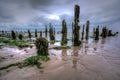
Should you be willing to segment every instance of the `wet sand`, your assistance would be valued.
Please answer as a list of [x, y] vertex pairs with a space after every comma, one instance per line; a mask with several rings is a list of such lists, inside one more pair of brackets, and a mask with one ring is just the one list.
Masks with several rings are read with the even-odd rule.
[[[50, 56], [51, 60], [47, 62], [42, 62], [43, 69], [37, 69], [35, 66], [31, 67], [31, 66], [20, 69], [17, 67], [13, 67], [3, 70], [0, 71], [0, 80], [120, 80], [120, 45], [119, 43], [120, 37], [118, 36], [114, 37], [108, 38], [107, 39], [99, 40], [98, 42], [94, 41], [86, 43], [83, 43], [82, 46], [78, 47], [73, 47], [70, 49], [57, 50], [51, 49], [49, 51]], [[13, 51], [9, 51], [9, 49], [3, 48], [1, 49], [0, 50], [0, 57], [3, 57], [1, 58], [0, 59], [0, 67], [16, 62], [21, 61], [26, 58], [33, 55], [36, 55], [36, 50], [35, 48], [29, 49], [31, 48], [27, 48], [26, 50], [18, 50], [18, 53]], [[14, 56], [9, 56], [12, 55]], [[27, 50], [27, 54], [26, 52]]]

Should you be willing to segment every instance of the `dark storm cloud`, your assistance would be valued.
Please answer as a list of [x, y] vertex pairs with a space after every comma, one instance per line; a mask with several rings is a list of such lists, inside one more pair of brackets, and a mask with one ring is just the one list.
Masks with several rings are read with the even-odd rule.
[[7, 15], [6, 12], [1, 12], [0, 15], [0, 22], [7, 22], [5, 23], [14, 21], [14, 16], [10, 15], [11, 14]]
[[90, 21], [93, 26], [96, 25], [102, 25], [112, 26], [116, 24], [119, 24], [120, 18], [119, 14], [120, 14], [119, 6], [120, 0], [0, 0], [0, 25], [9, 25], [7, 24], [21, 25], [21, 23], [23, 27], [23, 24], [27, 26], [36, 24], [34, 25], [38, 26], [41, 25], [45, 25], [49, 23], [50, 22], [54, 24], [55, 25], [61, 25], [61, 21], [64, 19], [66, 19], [67, 23], [71, 25], [71, 22], [73, 22], [74, 11], [74, 6], [75, 4], [79, 4], [81, 9], [80, 12], [80, 18], [81, 24], [85, 24], [86, 22], [86, 20], [90, 20]]
[[30, 5], [34, 8], [36, 8], [40, 6], [43, 7], [48, 6], [52, 4], [54, 0], [27, 0]]

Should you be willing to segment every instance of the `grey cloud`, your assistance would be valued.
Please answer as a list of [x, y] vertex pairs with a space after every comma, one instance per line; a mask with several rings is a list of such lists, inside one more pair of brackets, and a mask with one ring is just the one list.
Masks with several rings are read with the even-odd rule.
[[11, 22], [15, 20], [13, 15], [11, 14], [10, 14], [9, 10], [3, 9], [5, 8], [0, 7], [0, 23], [5, 22]]
[[[119, 13], [120, 15], [119, 6], [120, 0], [73, 0], [53, 0], [0, 0], [0, 23], [10, 23], [12, 22], [17, 24], [21, 23], [21, 24], [25, 23], [24, 24], [32, 25], [37, 24], [36, 26], [43, 25], [45, 25], [49, 23], [50, 22], [56, 25], [61, 25], [61, 23], [62, 19], [66, 19], [68, 25], [71, 25], [72, 20], [73, 22], [74, 10], [74, 6], [76, 3], [80, 5], [81, 8], [80, 13], [80, 18], [81, 24], [85, 24], [86, 22], [86, 20], [90, 20], [91, 24], [97, 25], [104, 25], [111, 26], [116, 23], [117, 25], [116, 21], [120, 19]], [[60, 17], [60, 20], [52, 20], [48, 18], [46, 18], [50, 15], [56, 15]]]

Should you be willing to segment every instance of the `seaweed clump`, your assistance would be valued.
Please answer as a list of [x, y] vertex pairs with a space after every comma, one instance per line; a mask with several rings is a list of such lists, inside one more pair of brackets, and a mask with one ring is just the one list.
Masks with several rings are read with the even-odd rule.
[[36, 47], [37, 51], [37, 54], [40, 55], [47, 56], [48, 54], [48, 40], [44, 38], [40, 37], [42, 38], [37, 38], [35, 42]]

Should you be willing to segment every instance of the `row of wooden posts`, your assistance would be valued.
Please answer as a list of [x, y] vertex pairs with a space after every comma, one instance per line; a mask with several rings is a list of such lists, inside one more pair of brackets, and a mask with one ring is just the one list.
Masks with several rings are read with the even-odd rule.
[[[89, 34], [90, 22], [88, 19], [86, 22], [86, 27], [85, 29], [85, 25], [83, 25], [82, 30], [82, 36], [80, 40], [80, 27], [79, 23], [80, 23], [79, 19], [80, 11], [80, 7], [79, 5], [75, 5], [74, 14], [74, 20], [72, 24], [72, 38], [73, 46], [77, 46], [81, 45], [81, 40], [82, 40], [84, 39], [84, 35], [86, 34], [85, 38], [87, 41], [89, 38]], [[103, 27], [102, 32], [100, 35], [99, 26], [95, 27], [97, 28], [93, 28], [93, 36], [94, 40], [99, 40], [99, 37], [102, 36], [102, 38], [106, 38], [108, 36], [114, 36], [118, 33], [113, 34], [112, 31], [113, 30], [110, 30], [105, 27]], [[61, 45], [66, 45], [68, 40], [67, 37], [67, 24], [65, 20], [66, 19], [62, 20], [62, 28], [61, 32], [62, 34]], [[48, 35], [48, 31], [49, 33], [50, 42], [51, 41], [55, 41], [55, 29], [52, 25], [50, 22], [49, 27], [49, 31], [46, 25], [45, 28], [45, 34], [46, 38]], [[13, 30], [11, 31], [12, 39], [16, 39], [16, 35], [14, 31]], [[28, 36], [30, 39], [30, 41], [32, 36], [30, 30], [28, 30]], [[38, 34], [37, 28], [35, 31], [35, 37], [37, 38], [38, 36], [37, 32]], [[23, 35], [21, 34], [19, 34], [19, 39], [21, 39], [22, 41]], [[40, 37], [42, 37], [42, 31], [40, 31]], [[84, 30], [86, 29], [86, 31]]]

